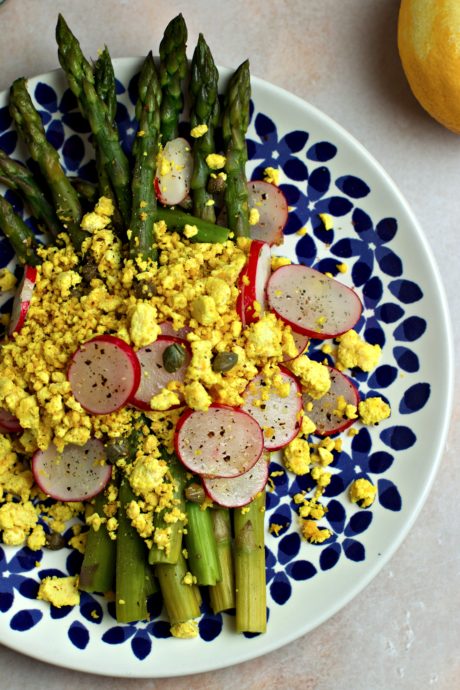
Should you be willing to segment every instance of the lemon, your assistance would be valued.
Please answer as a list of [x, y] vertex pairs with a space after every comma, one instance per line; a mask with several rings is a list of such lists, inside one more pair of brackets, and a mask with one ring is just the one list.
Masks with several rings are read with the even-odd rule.
[[403, 68], [413, 93], [419, 102], [431, 116], [453, 132], [460, 133], [460, 0], [402, 0], [398, 20], [398, 47]]

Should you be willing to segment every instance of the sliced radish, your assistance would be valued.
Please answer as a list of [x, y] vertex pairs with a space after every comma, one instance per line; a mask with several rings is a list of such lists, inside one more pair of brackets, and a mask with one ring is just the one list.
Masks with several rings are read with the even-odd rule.
[[219, 404], [214, 404], [206, 411], [187, 410], [181, 417], [176, 425], [175, 444], [176, 452], [184, 465], [191, 471], [207, 477], [235, 477], [241, 475], [255, 465], [263, 450], [263, 433], [257, 421], [243, 410]]
[[57, 500], [67, 502], [83, 501], [91, 498], [101, 492], [110, 480], [112, 469], [111, 465], [107, 463], [103, 443], [97, 439], [90, 439], [85, 445], [67, 444], [61, 454], [53, 444], [45, 450], [40, 450], [35, 453], [32, 459], [32, 470], [35, 480], [41, 491]]
[[165, 321], [160, 324], [161, 334], [165, 336], [171, 336], [180, 338], [185, 339], [187, 334], [192, 330], [190, 327], [186, 326], [176, 331], [170, 321]]
[[358, 295], [351, 289], [339, 282], [307, 266], [290, 264], [277, 269], [270, 277], [267, 287], [267, 298], [270, 306], [276, 315], [297, 331], [311, 337], [322, 339], [335, 337], [353, 328], [361, 316], [362, 305]]
[[10, 336], [14, 333], [18, 333], [23, 326], [29, 309], [37, 277], [37, 269], [29, 265], [25, 265], [22, 279], [18, 287], [13, 303], [8, 335]]
[[311, 410], [306, 409], [306, 414], [317, 426], [315, 433], [319, 435], [329, 435], [339, 433], [351, 426], [357, 420], [345, 418], [333, 413], [337, 410], [339, 397], [342, 396], [346, 403], [358, 407], [359, 401], [359, 393], [353, 382], [341, 372], [333, 367], [328, 367], [331, 381], [331, 388], [324, 396], [317, 400], [313, 400], [307, 394], [303, 396], [304, 404], [309, 403], [314, 404]]
[[128, 344], [116, 336], [108, 335], [99, 335], [83, 344], [73, 355], [68, 371], [68, 379], [71, 385], [72, 394], [85, 410], [94, 414], [108, 414], [116, 411], [125, 405], [139, 386], [141, 374], [141, 368], [135, 352]]
[[279, 187], [265, 181], [257, 180], [248, 182], [249, 204], [249, 208], [255, 208], [259, 213], [259, 220], [257, 224], [250, 226], [250, 234], [251, 238], [266, 242], [271, 245], [276, 244], [278, 245], [283, 243], [283, 230], [286, 224], [288, 216], [288, 206], [286, 198], [284, 194]]
[[252, 468], [240, 476], [231, 478], [204, 478], [202, 483], [207, 494], [212, 501], [221, 506], [231, 508], [241, 507], [246, 505], [259, 493], [263, 490], [268, 480], [269, 470], [269, 454], [263, 453]]
[[0, 409], [0, 431], [7, 433], [16, 433], [22, 431], [22, 428], [17, 418], [6, 410], [4, 409]]
[[167, 205], [173, 205], [181, 203], [189, 193], [193, 167], [193, 159], [190, 144], [183, 138], [179, 137], [167, 142], [161, 154], [159, 164], [157, 168], [154, 182], [155, 192], [160, 202]]
[[[186, 370], [190, 362], [190, 357], [189, 346], [186, 340], [172, 336], [160, 335], [154, 342], [138, 350], [136, 354], [141, 367], [141, 377], [139, 386], [132, 397], [130, 402], [137, 407], [144, 410], [151, 410], [150, 401], [152, 397], [156, 395], [172, 381], [183, 381]], [[163, 355], [166, 348], [175, 343], [181, 345], [185, 350], [185, 357], [184, 364], [175, 372], [170, 373], [164, 368], [163, 361]]]
[[[236, 308], [242, 322], [245, 326], [258, 320], [260, 316], [265, 312], [266, 306], [266, 300], [265, 293], [267, 282], [271, 273], [271, 254], [269, 245], [258, 240], [252, 240], [250, 248], [247, 263], [239, 276], [238, 283], [239, 294], [237, 300]], [[261, 310], [257, 312], [254, 308], [255, 300], [260, 305]]]
[[[289, 393], [287, 397], [282, 397], [277, 393], [275, 388], [268, 388], [261, 373], [255, 377], [248, 385], [243, 395], [245, 401], [242, 409], [255, 418], [264, 432], [264, 447], [268, 450], [273, 451], [282, 448], [296, 437], [300, 429], [300, 414], [302, 406], [301, 386], [296, 376], [280, 365], [280, 371], [283, 383], [289, 383]], [[261, 396], [268, 392], [269, 396], [268, 400], [259, 405], [255, 403], [261, 400]]]
[[306, 350], [308, 346], [309, 342], [309, 337], [303, 334], [297, 332], [291, 329], [295, 345], [297, 349], [297, 353], [291, 357], [286, 354], [285, 353], [283, 357], [283, 361], [290, 361], [294, 359], [303, 354]]

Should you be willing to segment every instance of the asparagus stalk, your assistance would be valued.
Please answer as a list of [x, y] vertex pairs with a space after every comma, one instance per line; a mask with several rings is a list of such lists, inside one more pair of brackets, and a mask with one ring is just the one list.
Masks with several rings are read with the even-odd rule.
[[18, 262], [23, 265], [27, 264], [35, 266], [41, 262], [36, 253], [37, 244], [35, 236], [31, 229], [25, 224], [21, 217], [16, 214], [13, 208], [5, 198], [0, 195], [0, 227], [10, 242], [16, 254]]
[[184, 558], [181, 554], [176, 564], [159, 564], [155, 567], [155, 571], [163, 598], [164, 603], [171, 626], [196, 618], [200, 615], [200, 609], [196, 594], [194, 585], [185, 584], [184, 579], [187, 573], [187, 566]]
[[264, 518], [265, 492], [261, 492], [245, 509], [234, 510], [235, 554], [236, 610], [236, 628], [238, 632], [248, 632], [261, 633], [266, 631], [266, 584], [264, 538]]
[[[92, 528], [88, 531], [85, 553], [79, 577], [79, 589], [88, 592], [92, 592], [105, 593], [112, 590], [115, 576], [116, 542], [110, 537], [105, 524], [101, 524], [97, 531]], [[95, 512], [104, 518], [105, 492], [101, 492], [95, 499]]]
[[[170, 511], [163, 510], [158, 516], [155, 521], [155, 527], [164, 528], [169, 527], [170, 531], [170, 535], [169, 544], [167, 549], [160, 549], [154, 544], [151, 549], [149, 555], [149, 560], [150, 564], [165, 563], [173, 564], [177, 562], [181, 553], [182, 547], [182, 539], [184, 527], [184, 520], [178, 520], [172, 523], [168, 523], [165, 519], [165, 513]], [[185, 509], [184, 490], [186, 482], [186, 474], [181, 464], [175, 456], [171, 456], [164, 453], [163, 456], [168, 462], [171, 479], [174, 484], [173, 502], [181, 513], [185, 513]]]
[[96, 203], [98, 195], [98, 189], [96, 185], [81, 178], [77, 177], [70, 177], [69, 179], [73, 187], [76, 191], [80, 200], [84, 203], [86, 202], [92, 205]]
[[2, 150], [0, 150], [0, 182], [21, 194], [37, 221], [42, 222], [47, 230], [55, 237], [59, 234], [62, 230], [53, 208], [46, 198], [33, 176], [26, 166], [12, 159]]
[[227, 209], [229, 228], [235, 232], [236, 236], [249, 236], [249, 215], [247, 182], [245, 170], [247, 159], [247, 150], [245, 137], [249, 122], [250, 82], [249, 61], [244, 61], [232, 76], [226, 91], [223, 113], [222, 126], [223, 139], [226, 152], [226, 161], [225, 170], [227, 174], [227, 182], [225, 192], [225, 202]]
[[118, 513], [118, 525], [116, 557], [116, 615], [117, 621], [126, 623], [141, 620], [148, 618], [147, 599], [155, 589], [152, 581], [153, 573], [148, 563], [145, 543], [132, 525], [126, 513], [126, 507], [135, 497], [132, 491], [127, 477], [123, 477], [120, 483], [119, 494], [120, 507]]
[[82, 213], [77, 193], [66, 176], [61, 166], [58, 153], [51, 144], [47, 141], [42, 121], [29, 96], [24, 78], [19, 78], [13, 84], [10, 91], [10, 112], [19, 133], [25, 141], [32, 157], [38, 164], [51, 192], [58, 217], [64, 228], [68, 233], [75, 248], [79, 249], [86, 235], [80, 228], [80, 224]]
[[155, 213], [155, 221], [163, 220], [169, 228], [176, 228], [180, 230], [184, 229], [186, 225], [197, 227], [197, 233], [190, 238], [191, 242], [212, 243], [223, 243], [227, 241], [231, 231], [227, 228], [215, 224], [211, 222], [191, 215], [178, 209], [166, 208], [158, 207]]
[[132, 184], [132, 211], [130, 227], [131, 234], [130, 239], [131, 254], [133, 258], [149, 259], [156, 260], [157, 254], [154, 238], [154, 216], [156, 209], [156, 198], [154, 190], [154, 180], [159, 139], [161, 90], [152, 55], [150, 52], [144, 63], [139, 80], [140, 84], [139, 95], [136, 107], [139, 117], [139, 127], [133, 147], [134, 165]]
[[[116, 81], [112, 62], [107, 46], [103, 49], [94, 65], [94, 80], [96, 92], [101, 101], [105, 104], [107, 111], [107, 116], [116, 132], [117, 130], [115, 122], [117, 107]], [[116, 197], [107, 171], [108, 163], [104, 157], [102, 150], [97, 145], [96, 150], [96, 166], [99, 184], [99, 191], [100, 195], [111, 199], [114, 207], [114, 213], [112, 219], [114, 227], [121, 232], [122, 220], [117, 205]]]
[[214, 130], [219, 120], [218, 82], [219, 75], [210, 50], [202, 34], [199, 34], [198, 41], [192, 58], [190, 92], [191, 99], [190, 112], [190, 124], [192, 129], [199, 125], [207, 125], [207, 131], [201, 136], [194, 139], [192, 152], [194, 164], [191, 185], [194, 215], [215, 223], [215, 213], [212, 196], [207, 190], [209, 171], [205, 158], [215, 150], [214, 135]]
[[230, 513], [228, 509], [214, 509], [211, 513], [213, 528], [217, 546], [217, 552], [222, 578], [222, 580], [209, 589], [210, 598], [212, 609], [215, 614], [235, 607], [235, 595], [234, 572]]
[[183, 105], [182, 82], [187, 72], [186, 44], [187, 38], [187, 28], [183, 16], [180, 14], [172, 19], [166, 28], [159, 48], [160, 60], [160, 80], [162, 91], [161, 118], [161, 141], [162, 145], [178, 136], [179, 117], [182, 111]]
[[108, 176], [112, 185], [123, 221], [128, 226], [131, 212], [130, 175], [129, 164], [120, 144], [117, 131], [112, 122], [106, 105], [96, 92], [95, 83], [92, 67], [83, 54], [78, 41], [70, 30], [63, 17], [59, 15], [56, 31], [56, 36], [58, 44], [58, 55], [60, 63], [67, 76], [70, 88], [78, 100], [83, 114], [88, 119], [96, 147], [101, 151]]
[[210, 510], [206, 509], [202, 510], [198, 504], [186, 501], [187, 527], [187, 531], [185, 539], [185, 543], [188, 554], [189, 563], [192, 574], [196, 577], [198, 585], [214, 585], [221, 580], [222, 575], [218, 558], [216, 540], [214, 534]]

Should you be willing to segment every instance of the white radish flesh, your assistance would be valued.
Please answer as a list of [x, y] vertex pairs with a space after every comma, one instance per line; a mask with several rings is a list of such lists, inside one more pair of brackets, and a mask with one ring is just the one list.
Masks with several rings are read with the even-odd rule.
[[190, 145], [184, 138], [178, 137], [166, 143], [160, 155], [154, 182], [155, 192], [160, 202], [167, 205], [175, 205], [181, 203], [189, 193], [191, 180], [193, 169], [193, 160]]
[[[140, 409], [151, 410], [150, 401], [152, 397], [158, 394], [172, 381], [183, 381], [186, 370], [190, 362], [190, 356], [188, 343], [182, 339], [172, 336], [160, 335], [156, 341], [138, 350], [136, 354], [141, 367], [141, 375], [140, 384], [131, 399], [131, 403]], [[166, 349], [175, 343], [183, 347], [185, 351], [185, 357], [184, 364], [176, 371], [171, 373], [166, 370], [163, 363], [163, 356]]]
[[267, 298], [270, 306], [277, 316], [290, 325], [295, 330], [308, 336], [320, 339], [333, 338], [353, 328], [361, 316], [362, 306], [360, 299], [354, 291], [336, 280], [306, 266], [300, 265], [281, 266], [271, 275], [267, 287]]
[[22, 428], [17, 418], [6, 410], [0, 408], [0, 431], [6, 433], [16, 433], [22, 431]]
[[176, 331], [170, 321], [165, 321], [160, 324], [161, 334], [165, 336], [171, 336], [183, 339], [185, 339], [188, 333], [192, 330], [189, 326], [185, 326]]
[[182, 415], [176, 427], [175, 444], [176, 452], [184, 465], [192, 472], [209, 477], [235, 477], [241, 475], [255, 465], [263, 450], [263, 435], [259, 425], [255, 419], [240, 409], [214, 403], [207, 411], [197, 411], [189, 410]]
[[30, 305], [37, 277], [37, 271], [35, 267], [29, 265], [25, 265], [22, 279], [18, 287], [13, 303], [8, 335], [10, 336], [20, 331], [24, 324]]
[[88, 500], [102, 491], [110, 479], [112, 470], [111, 465], [107, 465], [103, 443], [97, 439], [90, 439], [85, 445], [67, 444], [61, 454], [53, 444], [45, 450], [40, 450], [35, 453], [32, 459], [32, 470], [35, 481], [43, 493], [59, 501], [70, 502]]
[[204, 489], [211, 500], [222, 507], [233, 508], [242, 507], [246, 505], [259, 493], [263, 490], [268, 480], [269, 468], [269, 454], [263, 453], [252, 468], [240, 476], [231, 478], [204, 478], [203, 483]]
[[276, 244], [278, 245], [283, 243], [283, 230], [286, 224], [288, 217], [288, 206], [286, 198], [284, 194], [279, 187], [267, 182], [258, 180], [248, 182], [248, 192], [249, 196], [248, 200], [249, 208], [258, 210], [259, 218], [257, 223], [250, 226], [250, 234], [251, 238], [266, 242], [271, 245]]
[[308, 346], [310, 338], [307, 336], [297, 332], [292, 329], [292, 334], [295, 345], [297, 349], [297, 353], [292, 357], [291, 357], [286, 354], [284, 355], [283, 360], [284, 362], [289, 361], [296, 358], [301, 355], [305, 352]]
[[[251, 244], [247, 262], [245, 267], [240, 274], [238, 283], [239, 295], [237, 301], [237, 310], [242, 322], [245, 326], [258, 320], [267, 308], [265, 293], [267, 283], [271, 273], [271, 254], [269, 245], [264, 242], [254, 240]], [[254, 308], [255, 301], [260, 306], [260, 310]]]
[[83, 344], [74, 354], [68, 372], [68, 377], [73, 395], [85, 410], [94, 414], [108, 414], [114, 412], [124, 406], [139, 387], [141, 367], [134, 351], [129, 345], [119, 338], [111, 335], [100, 335]]
[[[304, 394], [303, 398], [306, 409], [306, 413], [316, 426], [315, 434], [322, 435], [329, 435], [339, 433], [351, 426], [356, 420], [350, 419], [338, 412], [339, 398], [341, 397], [345, 400], [346, 404], [352, 405], [357, 408], [359, 403], [359, 393], [356, 387], [348, 377], [333, 367], [328, 367], [331, 381], [331, 389], [321, 398], [313, 401], [309, 396]], [[311, 410], [308, 409], [311, 403], [313, 406]]]
[[264, 446], [266, 450], [274, 451], [283, 447], [296, 437], [300, 429], [300, 414], [302, 407], [302, 400], [300, 384], [296, 376], [283, 367], [279, 367], [283, 384], [289, 383], [289, 394], [285, 397], [281, 397], [274, 386], [267, 386], [262, 374], [257, 375], [248, 385], [243, 395], [245, 401], [242, 409], [255, 418], [264, 432]]

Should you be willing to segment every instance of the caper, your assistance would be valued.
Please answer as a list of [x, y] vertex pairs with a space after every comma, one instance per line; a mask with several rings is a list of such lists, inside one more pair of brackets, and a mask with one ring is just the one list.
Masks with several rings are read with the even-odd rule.
[[163, 353], [163, 365], [167, 372], [173, 373], [179, 370], [184, 363], [186, 354], [184, 347], [183, 347], [177, 343], [173, 343], [166, 348]]
[[214, 358], [212, 364], [212, 370], [216, 372], [224, 373], [229, 371], [237, 364], [238, 360], [238, 355], [233, 352], [225, 352], [219, 352]]
[[128, 455], [130, 451], [129, 440], [126, 438], [110, 438], [105, 445], [105, 450], [107, 462], [111, 464], [116, 463], [120, 459]]
[[59, 550], [65, 547], [66, 543], [65, 539], [61, 533], [54, 531], [46, 535], [46, 540], [45, 544], [48, 549], [53, 550]]

